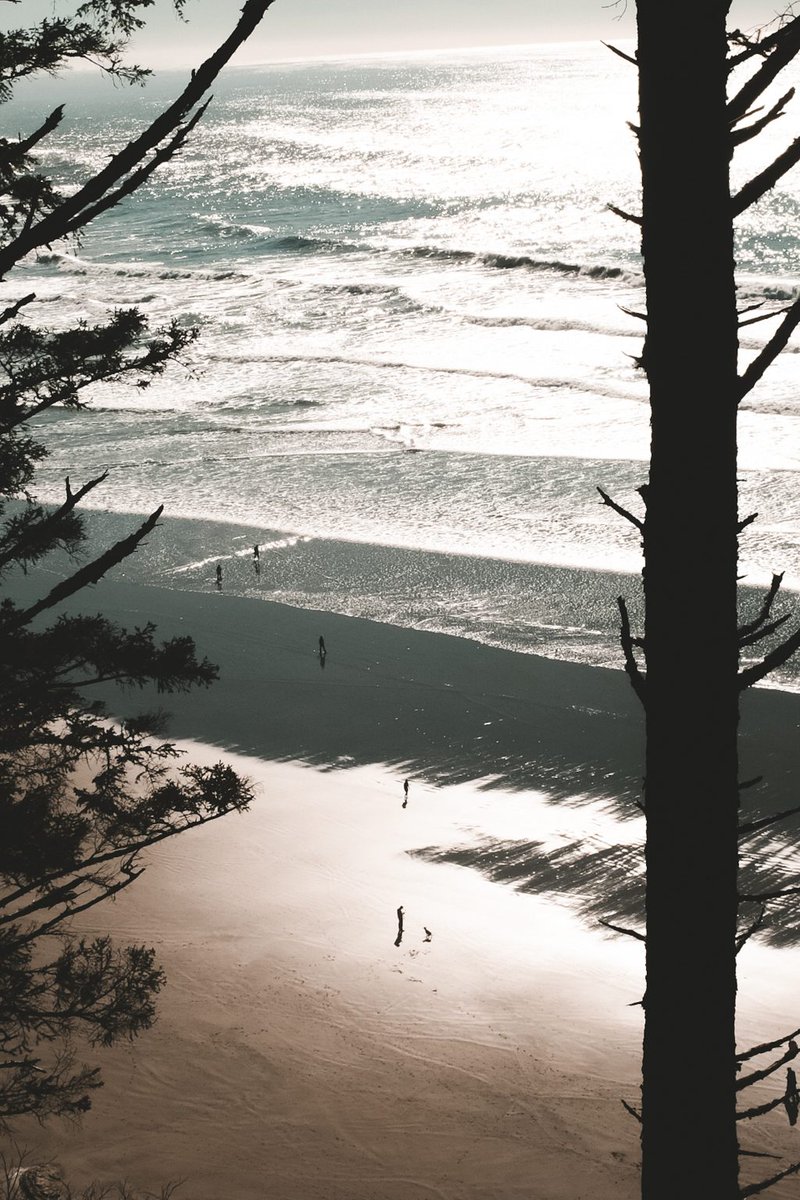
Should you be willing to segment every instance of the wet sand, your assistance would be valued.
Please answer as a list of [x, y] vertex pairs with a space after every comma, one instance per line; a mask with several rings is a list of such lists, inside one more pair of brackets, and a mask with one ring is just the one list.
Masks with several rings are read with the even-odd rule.
[[[40, 1154], [54, 1155], [75, 1183], [123, 1178], [147, 1188], [182, 1177], [184, 1200], [392, 1200], [432, 1196], [453, 1200], [613, 1200], [637, 1195], [638, 1127], [619, 1102], [637, 1100], [643, 980], [642, 947], [579, 919], [568, 891], [553, 899], [493, 882], [469, 866], [428, 860], [426, 849], [514, 845], [534, 837], [543, 845], [636, 843], [641, 825], [630, 818], [641, 772], [641, 722], [623, 674], [499, 651], [457, 639], [212, 593], [206, 596], [107, 582], [81, 598], [83, 611], [101, 610], [131, 625], [154, 619], [164, 635], [189, 631], [223, 670], [222, 681], [208, 692], [168, 698], [174, 734], [203, 739], [191, 752], [203, 761], [246, 751], [236, 764], [259, 784], [254, 807], [154, 850], [146, 876], [85, 928], [156, 946], [168, 976], [156, 1026], [134, 1043], [90, 1056], [103, 1064], [106, 1084], [81, 1128], [24, 1129], [22, 1140]], [[795, 1028], [797, 953], [756, 947], [742, 954], [741, 1040], [750, 1044]], [[748, 707], [748, 753], [775, 763], [775, 778], [790, 778], [798, 698], [759, 692]], [[746, 1145], [792, 1153], [778, 1119], [743, 1136]], [[142, 708], [153, 700], [136, 692], [121, 707]], [[324, 668], [317, 653], [320, 633], [328, 646]], [[410, 778], [408, 805], [403, 809], [403, 778]], [[404, 938], [395, 946], [401, 904]]]

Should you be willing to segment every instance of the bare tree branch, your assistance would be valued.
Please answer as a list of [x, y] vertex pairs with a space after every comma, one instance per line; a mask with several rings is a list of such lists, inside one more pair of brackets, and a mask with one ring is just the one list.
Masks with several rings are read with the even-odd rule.
[[790, 1041], [787, 1049], [781, 1057], [764, 1069], [753, 1072], [736, 1081], [736, 1091], [740, 1091], [768, 1077], [788, 1062], [794, 1060], [800, 1052], [800, 1048], [795, 1041]]
[[612, 44], [602, 42], [600, 43], [616, 55], [634, 66], [638, 67], [638, 62], [636, 58], [628, 54]]
[[746, 930], [736, 939], [735, 948], [735, 954], [739, 954], [747, 942], [754, 934], [760, 930], [763, 924], [766, 913], [766, 907], [762, 905], [756, 918]]
[[739, 626], [737, 633], [740, 638], [745, 637], [759, 629], [768, 619], [784, 578], [784, 573], [773, 574], [770, 586], [757, 617], [751, 622]]
[[638, 215], [629, 213], [626, 211], [612, 204], [608, 203], [606, 206], [607, 209], [622, 219], [640, 226], [642, 225], [642, 217]]
[[800, 895], [800, 887], [778, 889], [772, 892], [756, 893], [741, 893], [738, 898], [740, 902], [760, 902], [782, 898], [794, 895]]
[[631, 310], [621, 305], [618, 306], [623, 313], [646, 323], [647, 321], [647, 317], [646, 313], [642, 313], [635, 310]]
[[768, 55], [761, 66], [728, 103], [727, 110], [729, 120], [732, 124], [742, 119], [753, 104], [763, 93], [800, 50], [800, 18], [796, 17], [788, 23], [747, 50], [745, 54], [729, 59], [729, 67], [734, 66], [755, 54]]
[[794, 97], [795, 89], [791, 88], [763, 117], [749, 126], [734, 131], [731, 136], [733, 147], [740, 145], [758, 135], [768, 125], [783, 115], [786, 104]]
[[625, 664], [633, 689], [644, 707], [646, 707], [646, 678], [640, 670], [633, 653], [634, 641], [631, 635], [630, 624], [625, 598], [619, 596], [618, 603], [621, 619], [620, 638], [625, 660]]
[[773, 815], [750, 822], [744, 824], [739, 827], [739, 837], [740, 839], [767, 827], [800, 812], [800, 805], [796, 807], [782, 811]]
[[771, 1187], [781, 1180], [800, 1171], [800, 1161], [769, 1178], [756, 1184], [750, 1185], [741, 1189], [740, 1195], [743, 1199], [760, 1193]]
[[641, 942], [646, 942], [646, 936], [640, 932], [629, 928], [616, 925], [605, 919], [598, 919], [598, 923], [605, 928], [620, 934], [629, 936]]
[[769, 636], [791, 619], [791, 614], [785, 614], [785, 615], [766, 625], [757, 631], [739, 638], [738, 643], [740, 648], [745, 646], [754, 644]]
[[791, 335], [800, 323], [800, 298], [787, 309], [786, 315], [775, 333], [758, 355], [752, 361], [739, 378], [740, 387], [739, 398], [743, 398], [755, 385], [786, 346]]
[[736, 1055], [736, 1060], [740, 1063], [776, 1049], [797, 1037], [800, 1036], [800, 1027], [790, 1033], [770, 1042], [758, 1045]]
[[791, 306], [789, 305], [769, 311], [743, 321], [737, 322], [740, 329], [750, 325], [768, 320], [787, 313], [790, 311]]
[[783, 643], [765, 656], [761, 662], [739, 672], [739, 691], [751, 686], [785, 663], [795, 652], [800, 646], [800, 629], [794, 633]]
[[15, 154], [25, 155], [40, 141], [57, 127], [63, 119], [64, 113], [64, 105], [59, 105], [52, 111], [39, 128], [26, 138], [11, 145]]
[[633, 514], [615, 502], [603, 489], [598, 486], [597, 490], [603, 501], [603, 503], [611, 508], [621, 516], [632, 524], [642, 533], [644, 532], [644, 523]]
[[121, 540], [87, 566], [59, 584], [46, 596], [28, 609], [17, 612], [3, 620], [2, 629], [4, 633], [26, 626], [39, 613], [53, 606], [83, 588], [98, 581], [110, 568], [134, 552], [139, 544], [156, 525], [163, 511], [163, 504], [132, 534]]
[[780, 178], [795, 166], [800, 159], [800, 138], [798, 138], [766, 168], [747, 183], [731, 199], [733, 217], [739, 215], [755, 203], [778, 182]]
[[75, 492], [71, 490], [69, 477], [65, 479], [66, 491], [66, 499], [60, 507], [47, 515], [44, 519], [27, 528], [23, 534], [4, 550], [0, 550], [0, 570], [12, 561], [23, 558], [25, 550], [35, 536], [38, 541], [51, 530], [55, 529], [60, 522], [77, 506], [84, 496], [107, 479], [109, 471], [105, 471], [99, 476], [87, 482]]
[[36, 299], [36, 293], [30, 293], [3, 310], [0, 314], [0, 325], [17, 316], [22, 307], [30, 303]]

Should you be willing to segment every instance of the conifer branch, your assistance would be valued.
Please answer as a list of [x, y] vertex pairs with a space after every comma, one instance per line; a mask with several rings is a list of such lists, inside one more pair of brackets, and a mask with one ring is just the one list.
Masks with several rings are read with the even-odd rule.
[[143, 874], [145, 868], [141, 867], [137, 869], [128, 868], [125, 872], [125, 877], [115, 883], [106, 885], [102, 890], [83, 903], [65, 907], [47, 921], [27, 931], [23, 934], [13, 937], [12, 945], [16, 949], [26, 945], [44, 935], [50, 933], [68, 919], [89, 910], [109, 898], [113, 897], [123, 890]]
[[740, 533], [757, 519], [759, 513], [755, 512], [738, 522], [736, 528], [738, 534]]
[[222, 68], [257, 26], [274, 0], [246, 0], [235, 28], [229, 36], [192, 74], [189, 82], [179, 97], [158, 116], [140, 135], [111, 157], [109, 163], [73, 194], [65, 198], [52, 210], [0, 250], [0, 280], [4, 277], [14, 264], [37, 247], [53, 243], [85, 223], [80, 214], [90, 211], [152, 151], [171, 135], [204, 95]]
[[642, 1115], [637, 1109], [621, 1098], [620, 1102], [627, 1112], [640, 1124], [642, 1123]]
[[156, 151], [150, 160], [128, 176], [120, 187], [110, 192], [93, 206], [84, 210], [65, 230], [66, 235], [76, 232], [104, 212], [115, 206], [143, 185], [159, 166], [171, 159], [184, 145], [189, 135], [204, 114], [210, 102], [211, 98], [197, 109], [187, 123], [179, 128], [172, 139]]

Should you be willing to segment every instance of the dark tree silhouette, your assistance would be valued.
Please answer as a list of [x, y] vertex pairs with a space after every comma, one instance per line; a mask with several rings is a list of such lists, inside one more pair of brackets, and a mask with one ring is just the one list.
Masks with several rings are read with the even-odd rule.
[[[797, 632], [767, 654], [760, 664], [739, 670], [739, 649], [767, 637], [781, 624], [770, 616], [781, 577], [776, 579], [757, 618], [740, 626], [737, 614], [738, 535], [755, 517], [740, 519], [737, 506], [737, 404], [763, 374], [800, 321], [800, 300], [785, 309], [743, 318], [737, 307], [734, 254], [734, 219], [763, 196], [800, 157], [800, 140], [734, 195], [728, 177], [733, 151], [781, 115], [793, 91], [765, 107], [761, 95], [800, 49], [800, 18], [786, 18], [771, 34], [752, 39], [725, 31], [730, 0], [711, 0], [693, 9], [690, 27], [677, 36], [673, 11], [659, 0], [637, 0], [640, 121], [638, 135], [642, 182], [642, 215], [619, 213], [641, 225], [647, 304], [647, 331], [641, 360], [650, 388], [652, 436], [649, 482], [640, 489], [645, 515], [639, 519], [604, 494], [602, 498], [635, 525], [644, 543], [645, 637], [632, 635], [624, 600], [620, 600], [625, 667], [646, 711], [646, 979], [642, 1104], [643, 1195], [649, 1200], [727, 1200], [756, 1194], [796, 1167], [740, 1189], [737, 1120], [757, 1113], [742, 1101], [741, 1091], [770, 1073], [739, 1070], [751, 1051], [736, 1052], [736, 953], [759, 927], [769, 895], [751, 895], [746, 913], [737, 894], [740, 838], [737, 742], [739, 693], [786, 660], [800, 642]], [[777, 330], [740, 374], [738, 350], [739, 326], [778, 316]], [[773, 1106], [796, 1108], [791, 1077]], [[700, 285], [689, 287], [680, 266], [685, 263]], [[771, 1048], [793, 1045], [788, 1034]]]
[[[72, 920], [126, 888], [143, 872], [142, 851], [163, 839], [248, 806], [251, 786], [226, 765], [177, 767], [175, 746], [157, 740], [159, 719], [145, 716], [119, 724], [106, 718], [102, 703], [90, 699], [92, 686], [110, 681], [133, 687], [153, 682], [162, 693], [208, 685], [217, 675], [213, 664], [197, 657], [190, 637], [158, 643], [151, 624], [127, 633], [100, 615], [58, 616], [58, 607], [137, 549], [159, 521], [160, 507], [129, 536], [84, 561], [36, 601], [21, 607], [5, 595], [0, 606], [0, 1127], [27, 1113], [39, 1118], [83, 1112], [100, 1081], [97, 1069], [77, 1063], [72, 1045], [76, 1032], [102, 1045], [133, 1036], [150, 1025], [163, 976], [151, 950], [141, 946], [115, 947], [107, 937], [81, 937]], [[30, 491], [36, 468], [47, 452], [28, 430], [32, 418], [52, 407], [80, 408], [90, 387], [114, 379], [144, 386], [190, 343], [195, 333], [176, 324], [152, 331], [138, 309], [116, 311], [107, 322], [55, 331], [45, 328], [33, 294], [9, 296], [0, 319], [0, 579], [31, 569], [55, 549], [75, 555], [85, 542], [78, 505], [105, 482], [105, 474], [74, 487], [67, 478], [64, 501], [56, 508], [39, 505]], [[180, 96], [129, 144], [115, 151], [101, 171], [66, 194], [41, 172], [34, 156], [65, 117], [60, 106], [18, 140], [0, 139], [0, 276], [7, 284], [16, 264], [31, 252], [80, 233], [88, 223], [146, 183], [155, 169], [178, 152], [205, 109], [207, 89], [219, 71], [260, 21], [272, 0], [247, 0], [228, 39], [194, 71]], [[139, 83], [147, 73], [123, 62], [125, 47], [151, 0], [88, 0], [75, 13], [0, 35], [0, 103], [10, 97], [16, 81], [41, 72], [54, 73], [74, 59], [90, 60], [116, 79]]]

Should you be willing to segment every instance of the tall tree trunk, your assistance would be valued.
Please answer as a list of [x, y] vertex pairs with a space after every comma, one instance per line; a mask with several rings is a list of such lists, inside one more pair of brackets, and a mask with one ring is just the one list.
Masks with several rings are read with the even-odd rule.
[[647, 980], [643, 1068], [642, 1193], [646, 1200], [734, 1200], [738, 1195], [738, 1158], [735, 1118], [735, 955], [737, 867], [737, 493], [736, 470], [737, 330], [729, 173], [730, 141], [726, 110], [726, 2], [704, 0], [681, 22], [665, 0], [638, 0], [643, 240], [648, 322], [644, 361], [651, 389], [652, 443], [644, 543], [647, 741], [645, 798], [647, 821]]

